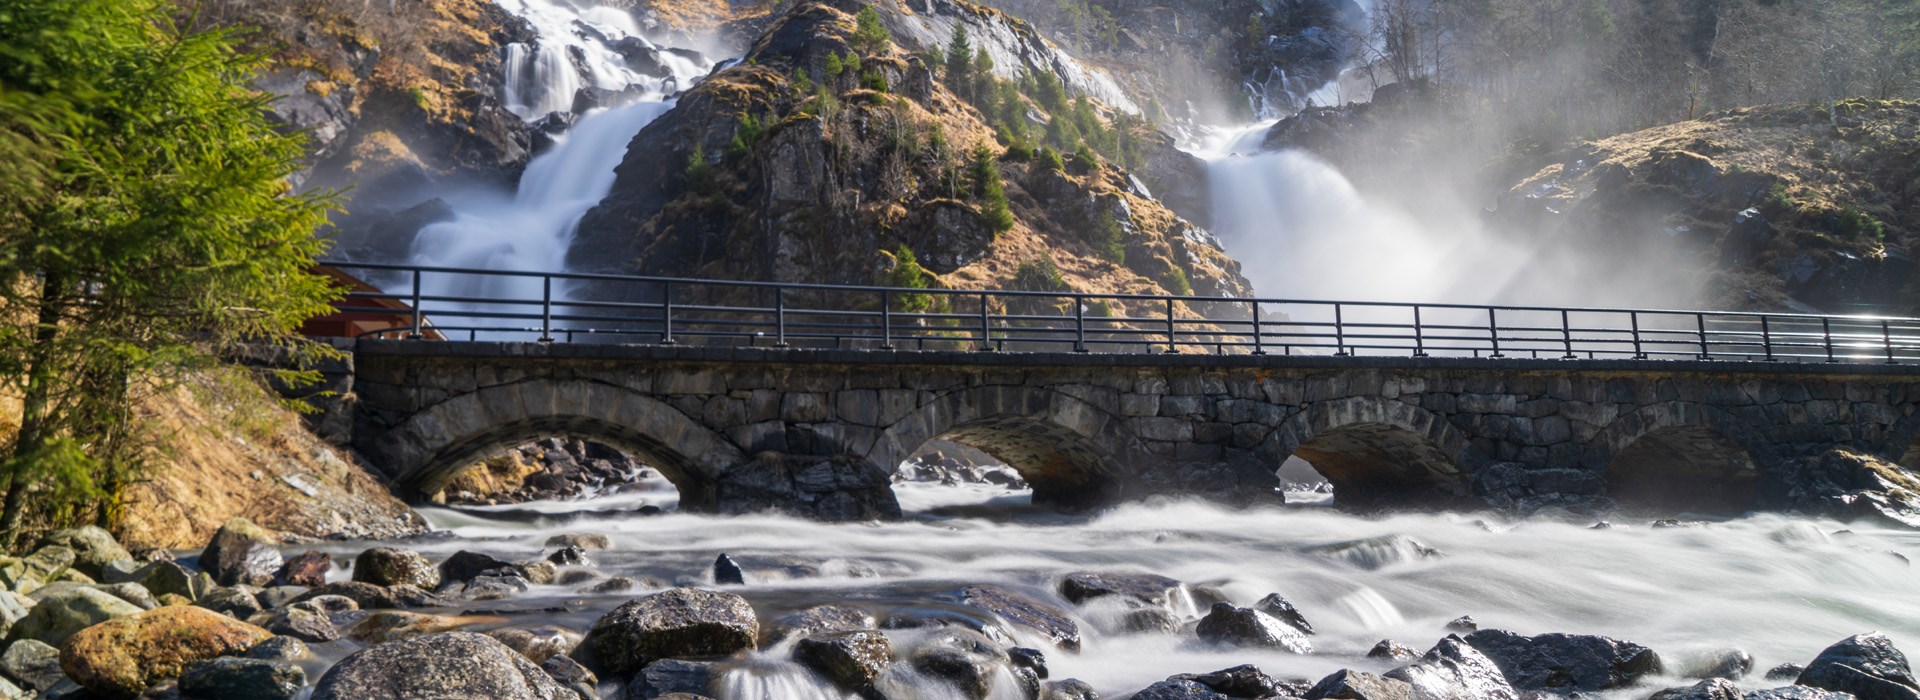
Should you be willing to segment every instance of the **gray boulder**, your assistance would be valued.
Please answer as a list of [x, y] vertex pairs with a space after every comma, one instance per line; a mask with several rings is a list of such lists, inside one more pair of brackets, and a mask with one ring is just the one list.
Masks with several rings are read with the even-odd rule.
[[1169, 681], [1192, 681], [1229, 698], [1274, 698], [1290, 695], [1290, 689], [1255, 666], [1248, 664], [1219, 670], [1204, 674], [1181, 674], [1169, 677]]
[[761, 512], [781, 512], [798, 517], [829, 521], [891, 520], [901, 517], [900, 507], [892, 491], [888, 474], [855, 454], [826, 457], [790, 455], [766, 451], [749, 462], [724, 471], [715, 487], [716, 510], [723, 514], [743, 514]]
[[1164, 680], [1147, 687], [1133, 695], [1131, 700], [1231, 700], [1230, 696], [1218, 692], [1202, 684], [1187, 680]]
[[583, 665], [571, 658], [563, 655], [550, 657], [539, 664], [542, 671], [557, 682], [571, 690], [583, 700], [593, 700], [599, 697], [597, 689], [599, 678]]
[[72, 568], [96, 580], [101, 579], [106, 565], [113, 562], [133, 559], [131, 554], [108, 531], [96, 526], [83, 527], [59, 530], [50, 533], [39, 542], [38, 547], [57, 546], [65, 547], [76, 553]]
[[802, 637], [819, 633], [873, 629], [878, 625], [875, 617], [863, 610], [843, 606], [824, 605], [813, 607], [778, 618], [768, 625], [763, 634], [763, 645], [770, 645], [790, 637]]
[[1804, 686], [1795, 685], [1790, 686], [1747, 692], [1742, 700], [1855, 700], [1855, 696], [1848, 693], [1838, 692]]
[[439, 584], [441, 579], [440, 572], [420, 553], [401, 548], [375, 547], [364, 551], [356, 557], [352, 577], [353, 581], [388, 587], [404, 585], [414, 586], [424, 590], [431, 590]]
[[468, 582], [477, 577], [493, 572], [518, 572], [519, 568], [512, 563], [486, 554], [463, 550], [457, 552], [440, 563], [438, 567], [441, 582], [447, 584]]
[[491, 700], [575, 700], [578, 696], [532, 663], [490, 637], [466, 632], [443, 632], [381, 644], [351, 654], [327, 671], [316, 684], [311, 700], [456, 700], [479, 697]]
[[629, 700], [650, 700], [674, 695], [703, 696], [710, 692], [714, 681], [715, 674], [711, 663], [670, 659], [662, 659], [648, 665], [635, 675], [626, 688], [626, 694]]
[[301, 667], [291, 663], [253, 658], [221, 657], [189, 666], [178, 679], [178, 689], [183, 698], [203, 700], [225, 700], [233, 698], [246, 698], [250, 700], [294, 700], [306, 686], [307, 676]]
[[275, 661], [300, 662], [312, 658], [312, 653], [303, 641], [288, 636], [274, 636], [247, 649], [243, 654], [247, 658]]
[[1414, 700], [1416, 696], [1413, 685], [1403, 681], [1360, 671], [1341, 670], [1324, 678], [1311, 688], [1303, 698], [1307, 700], [1333, 699], [1338, 700]]
[[1201, 640], [1215, 644], [1244, 647], [1275, 648], [1298, 654], [1311, 654], [1311, 644], [1301, 632], [1265, 613], [1249, 608], [1241, 608], [1223, 602], [1215, 603], [1208, 615], [1200, 620], [1194, 631]]
[[1078, 605], [1093, 599], [1108, 596], [1121, 596], [1154, 606], [1165, 606], [1172, 592], [1183, 586], [1178, 580], [1148, 573], [1124, 572], [1076, 572], [1065, 577], [1060, 586], [1061, 596]]
[[1439, 642], [1417, 662], [1391, 671], [1385, 677], [1404, 681], [1413, 687], [1416, 695], [1424, 700], [1517, 700], [1519, 694], [1493, 662], [1457, 636], [1450, 635]]
[[572, 655], [590, 668], [604, 674], [629, 674], [659, 659], [686, 656], [720, 656], [755, 647], [759, 624], [753, 610], [744, 598], [728, 593], [682, 588], [677, 588], [629, 601], [598, 619]]
[[1650, 648], [1629, 642], [1589, 635], [1545, 634], [1529, 637], [1502, 630], [1490, 629], [1473, 632], [1465, 637], [1466, 642], [1493, 660], [1515, 687], [1522, 690], [1579, 691], [1592, 692], [1631, 685], [1644, 677], [1661, 673], [1664, 663]]
[[1659, 691], [1650, 696], [1649, 700], [1743, 700], [1744, 693], [1733, 683], [1725, 679], [1711, 678], [1700, 682], [1692, 686], [1672, 688]]
[[980, 633], [961, 628], [947, 627], [932, 632], [911, 652], [910, 661], [913, 668], [925, 675], [947, 682], [960, 691], [963, 696], [977, 700], [984, 700], [991, 693], [995, 679], [1001, 670], [1011, 662], [1007, 653], [998, 645]]
[[1875, 632], [1847, 638], [1823, 650], [1798, 677], [1796, 685], [1852, 694], [1862, 700], [1920, 700], [1920, 685], [1911, 672], [1907, 659], [1885, 635]]
[[312, 607], [301, 604], [275, 610], [259, 622], [259, 626], [274, 634], [290, 637], [309, 643], [323, 643], [338, 640], [341, 635], [327, 614]]
[[200, 555], [199, 567], [214, 577], [215, 581], [224, 586], [240, 584], [259, 586], [270, 585], [283, 563], [282, 554], [273, 546], [277, 539], [273, 534], [243, 518], [234, 518], [223, 525], [212, 537]]
[[529, 627], [512, 627], [489, 630], [484, 633], [498, 640], [535, 663], [544, 663], [547, 659], [557, 656], [565, 656], [577, 646], [583, 637], [579, 632], [554, 625], [541, 625]]
[[45, 691], [66, 678], [59, 661], [59, 650], [51, 645], [35, 640], [28, 639], [12, 642], [0, 656], [0, 670], [7, 678], [35, 691]]
[[110, 619], [140, 613], [141, 608], [110, 594], [90, 587], [77, 586], [59, 591], [38, 602], [9, 632], [8, 640], [34, 639], [58, 647], [71, 635], [85, 628]]
[[893, 662], [893, 650], [887, 636], [874, 630], [823, 633], [800, 639], [793, 648], [793, 658], [844, 690], [855, 692], [872, 685]]
[[1007, 624], [1026, 628], [1049, 638], [1062, 649], [1079, 650], [1081, 642], [1081, 633], [1074, 619], [1062, 610], [1019, 593], [994, 586], [977, 585], [965, 588], [961, 595], [963, 603], [990, 613]]
[[194, 605], [233, 616], [237, 619], [245, 620], [265, 609], [255, 595], [241, 588], [232, 587], [214, 590], [194, 602]]
[[1305, 634], [1310, 635], [1314, 634], [1313, 627], [1293, 604], [1277, 593], [1270, 593], [1255, 603], [1254, 608], [1284, 622]]

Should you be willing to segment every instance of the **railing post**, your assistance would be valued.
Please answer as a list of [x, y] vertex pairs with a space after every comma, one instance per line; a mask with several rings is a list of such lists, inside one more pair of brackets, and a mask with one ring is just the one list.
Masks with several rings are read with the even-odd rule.
[[1712, 358], [1709, 347], [1708, 337], [1705, 322], [1705, 317], [1703, 313], [1695, 313], [1700, 350], [1699, 360], [1711, 360]]
[[1890, 329], [1890, 320], [1882, 319], [1883, 340], [1887, 359], [1887, 364], [1897, 364], [1897, 362]]
[[418, 268], [412, 271], [412, 292], [411, 296], [412, 314], [412, 323], [411, 330], [405, 335], [407, 339], [420, 339], [424, 337], [423, 330], [423, 311], [421, 307], [422, 287], [421, 279], [423, 274]]
[[1263, 334], [1260, 305], [1256, 300], [1249, 303], [1252, 307], [1253, 336], [1255, 349], [1252, 354], [1255, 355], [1264, 355], [1268, 354], [1264, 349]]
[[891, 328], [891, 301], [892, 295], [891, 290], [882, 290], [882, 318], [883, 342], [879, 349], [891, 351], [895, 349], [892, 343]]
[[1500, 349], [1499, 327], [1497, 321], [1497, 309], [1493, 307], [1488, 307], [1489, 329], [1492, 352], [1488, 357], [1491, 358], [1500, 358], [1504, 357]]
[[1336, 339], [1337, 349], [1336, 356], [1347, 356], [1350, 354], [1347, 350], [1344, 341], [1344, 332], [1343, 309], [1342, 305], [1336, 302], [1333, 306], [1334, 307]]
[[1421, 308], [1417, 303], [1413, 308], [1415, 337], [1416, 345], [1414, 355], [1416, 357], [1427, 357], [1428, 355], [1424, 349], [1424, 335]]
[[1769, 317], [1765, 315], [1761, 315], [1761, 320], [1763, 335], [1763, 345], [1765, 353], [1765, 361], [1770, 362], [1777, 362], [1771, 342], [1770, 327]]
[[1165, 300], [1166, 316], [1166, 325], [1167, 347], [1164, 354], [1177, 354], [1176, 341], [1176, 331], [1174, 313], [1174, 300], [1170, 297]]
[[1564, 354], [1562, 359], [1578, 359], [1578, 355], [1574, 352], [1571, 334], [1570, 315], [1568, 310], [1562, 309], [1560, 312], [1562, 322]]
[[551, 343], [555, 339], [551, 336], [552, 318], [552, 277], [548, 275], [543, 275], [542, 330], [538, 342], [545, 343]]
[[990, 333], [991, 328], [987, 294], [983, 292], [979, 295], [981, 331], [979, 351], [990, 352], [994, 351]]
[[1089, 352], [1086, 342], [1085, 315], [1085, 299], [1076, 293], [1072, 298], [1075, 306], [1076, 316], [1076, 340], [1074, 352], [1085, 353]]
[[1823, 317], [1822, 320], [1824, 345], [1827, 361], [1829, 363], [1837, 362], [1831, 331], [1830, 322], [1829, 318]]
[[676, 344], [673, 334], [673, 286], [671, 282], [663, 281], [662, 285], [663, 293], [662, 298], [663, 324], [661, 345], [672, 345]]
[[789, 347], [786, 336], [784, 293], [785, 287], [775, 287], [776, 301], [775, 305], [776, 315], [776, 342], [773, 347], [780, 348]]
[[1634, 359], [1648, 359], [1646, 354], [1643, 349], [1642, 340], [1638, 319], [1638, 312], [1633, 310], [1630, 314], [1630, 323], [1632, 331], [1632, 337], [1634, 349]]

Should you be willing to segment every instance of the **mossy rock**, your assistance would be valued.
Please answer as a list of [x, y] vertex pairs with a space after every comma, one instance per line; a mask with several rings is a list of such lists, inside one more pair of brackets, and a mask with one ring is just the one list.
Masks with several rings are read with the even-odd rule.
[[82, 586], [75, 586], [50, 594], [34, 605], [22, 619], [13, 626], [8, 635], [9, 640], [35, 639], [58, 647], [76, 633], [94, 625], [116, 618], [141, 613], [141, 608], [104, 591]]
[[103, 569], [108, 563], [132, 559], [131, 553], [104, 529], [96, 526], [86, 526], [60, 530], [51, 533], [41, 540], [40, 546], [65, 546], [75, 552], [76, 557], [73, 568], [93, 579], [101, 578]]
[[177, 677], [190, 665], [222, 656], [236, 655], [273, 636], [263, 629], [202, 608], [190, 606], [170, 606], [110, 620], [74, 633], [62, 646], [61, 667], [72, 680], [93, 693], [110, 699], [135, 698], [146, 688], [162, 680]]

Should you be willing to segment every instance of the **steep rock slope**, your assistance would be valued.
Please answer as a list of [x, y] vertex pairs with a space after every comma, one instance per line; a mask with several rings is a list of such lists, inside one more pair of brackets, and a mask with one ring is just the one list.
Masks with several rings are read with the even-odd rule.
[[[1139, 139], [1148, 130], [1126, 116], [1128, 104], [1107, 105], [1111, 84], [1052, 48], [1024, 23], [989, 9], [949, 0], [922, 0], [912, 7], [887, 0], [873, 4], [894, 42], [881, 50], [854, 51], [857, 3], [807, 3], [791, 9], [758, 42], [742, 63], [713, 74], [633, 139], [611, 195], [582, 220], [568, 263], [583, 270], [767, 280], [874, 283], [894, 273], [900, 246], [908, 247], [942, 287], [965, 288], [1018, 286], [1089, 291], [1246, 295], [1249, 286], [1212, 237], [1165, 208], [1128, 173], [1087, 151], [1059, 171], [1007, 144], [1009, 126], [1042, 133], [1067, 112], [1016, 92], [995, 103], [992, 117], [954, 93], [950, 75], [929, 65], [930, 53], [950, 41], [952, 27], [963, 22], [1001, 80], [1052, 74], [1072, 92], [1093, 98], [1082, 111]], [[980, 166], [969, 155], [981, 147], [991, 154], [988, 166], [1003, 180], [1013, 223], [998, 233], [976, 186]], [[828, 68], [857, 53], [862, 67], [834, 74]]]

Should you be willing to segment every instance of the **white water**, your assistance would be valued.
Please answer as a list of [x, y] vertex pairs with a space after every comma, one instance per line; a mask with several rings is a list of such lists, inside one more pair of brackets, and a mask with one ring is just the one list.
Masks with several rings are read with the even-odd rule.
[[[1168, 676], [1253, 662], [1274, 676], [1315, 679], [1344, 667], [1384, 672], [1388, 665], [1363, 657], [1373, 643], [1388, 637], [1423, 650], [1444, 635], [1445, 622], [1469, 613], [1484, 626], [1518, 631], [1605, 634], [1650, 645], [1676, 667], [1689, 654], [1732, 645], [1756, 656], [1756, 671], [1742, 685], [1761, 689], [1760, 671], [1785, 662], [1805, 663], [1827, 645], [1853, 633], [1884, 630], [1909, 652], [1920, 651], [1920, 576], [1890, 550], [1920, 555], [1920, 536], [1814, 520], [1761, 516], [1705, 526], [1659, 529], [1623, 522], [1609, 529], [1545, 522], [1503, 524], [1489, 516], [1414, 513], [1367, 519], [1321, 508], [1236, 511], [1190, 501], [1125, 505], [1088, 520], [1040, 514], [1007, 519], [943, 518], [872, 524], [823, 524], [776, 517], [592, 514], [573, 521], [508, 522], [465, 511], [428, 509], [428, 519], [457, 537], [422, 545], [434, 557], [470, 548], [509, 558], [532, 558], [554, 532], [587, 531], [611, 535], [615, 549], [592, 554], [604, 571], [711, 588], [709, 568], [716, 554], [728, 552], [747, 569], [748, 585], [722, 587], [748, 597], [764, 621], [789, 611], [829, 602], [863, 608], [882, 619], [895, 609], [946, 605], [963, 585], [994, 582], [1072, 611], [1082, 625], [1083, 649], [1078, 654], [1045, 648], [1053, 678], [1083, 678], [1109, 697], [1138, 689]], [[1119, 634], [1104, 626], [1100, 610], [1076, 609], [1054, 592], [1065, 573], [1106, 569], [1146, 571], [1219, 588], [1243, 606], [1276, 591], [1293, 601], [1318, 630], [1312, 655], [1206, 648], [1178, 634]], [[732, 665], [721, 700], [839, 697], [772, 649]], [[1390, 546], [1341, 557], [1307, 551], [1317, 545], [1395, 534], [1415, 536], [1444, 555], [1422, 560]], [[594, 596], [565, 622], [581, 626], [634, 594]], [[533, 608], [582, 595], [544, 587], [514, 603]], [[1672, 677], [1610, 696], [1637, 698], [1682, 680]], [[952, 499], [906, 487], [907, 501], [922, 503]], [[912, 648], [913, 632], [890, 632], [899, 648]], [[1044, 648], [1043, 642], [1013, 627], [1013, 639]], [[1196, 612], [1185, 600], [1174, 607], [1186, 617]], [[818, 575], [796, 573], [795, 564], [809, 565]]]
[[[614, 174], [635, 134], [673, 106], [672, 94], [704, 76], [712, 68], [677, 54], [661, 52], [658, 57], [674, 75], [657, 79], [629, 71], [620, 55], [580, 28], [584, 26], [611, 40], [643, 37], [627, 12], [601, 7], [582, 9], [540, 0], [502, 0], [501, 6], [527, 19], [540, 34], [538, 48], [517, 44], [506, 47], [506, 101], [510, 110], [529, 121], [572, 109], [575, 92], [584, 85], [631, 92], [636, 100], [623, 106], [587, 112], [547, 151], [530, 162], [511, 198], [492, 191], [470, 191], [448, 197], [457, 217], [422, 229], [414, 241], [409, 261], [419, 265], [544, 272], [564, 269], [568, 247], [583, 216], [613, 189]], [[546, 292], [540, 279], [428, 274], [421, 282], [426, 294], [488, 299], [539, 300]], [[539, 305], [434, 303], [435, 314], [444, 326], [539, 326], [537, 319], [521, 323], [461, 318], [454, 309], [540, 314]], [[562, 284], [552, 290], [554, 300], [565, 300], [569, 290]], [[575, 52], [585, 57], [578, 70], [568, 55]]]

